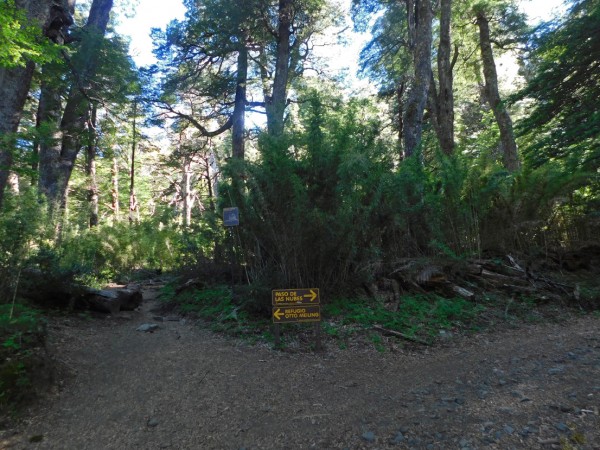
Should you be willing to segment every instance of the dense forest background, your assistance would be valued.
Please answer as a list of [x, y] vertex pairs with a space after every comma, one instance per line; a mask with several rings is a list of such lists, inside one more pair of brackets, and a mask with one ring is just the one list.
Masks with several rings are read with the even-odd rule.
[[[423, 279], [435, 275], [422, 260], [443, 259], [458, 263], [474, 258], [513, 254], [526, 266], [547, 264], [560, 269], [571, 252], [597, 247], [600, 234], [600, 108], [600, 1], [571, 1], [564, 16], [531, 28], [513, 0], [404, 0], [353, 0], [351, 13], [356, 31], [371, 31], [371, 39], [361, 52], [362, 72], [377, 88], [377, 95], [349, 94], [343, 76], [327, 76], [326, 61], [314, 48], [344, 37], [344, 14], [336, 2], [324, 0], [185, 1], [187, 17], [153, 33], [158, 64], [138, 69], [128, 54], [128, 41], [116, 32], [113, 0], [73, 1], [3, 0], [0, 4], [0, 286], [2, 302], [12, 307], [23, 296], [64, 282], [94, 286], [142, 272], [189, 270], [208, 280], [235, 281], [258, 293], [281, 286], [318, 286], [326, 292], [351, 294], [409, 266]], [[241, 225], [230, 230], [222, 226], [222, 208], [239, 206]], [[507, 79], [499, 70], [499, 60], [518, 63], [518, 74]]]

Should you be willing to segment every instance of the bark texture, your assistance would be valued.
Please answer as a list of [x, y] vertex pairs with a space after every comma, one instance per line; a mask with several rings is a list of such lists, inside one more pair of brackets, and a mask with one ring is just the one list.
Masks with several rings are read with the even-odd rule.
[[511, 172], [518, 170], [520, 166], [517, 147], [514, 135], [511, 117], [500, 97], [498, 86], [498, 80], [491, 42], [489, 22], [484, 11], [478, 10], [476, 13], [477, 24], [479, 29], [479, 36], [480, 46], [485, 82], [485, 91], [486, 99], [490, 105], [499, 128], [502, 150], [502, 159], [504, 167]]
[[451, 16], [452, 0], [441, 0], [440, 7], [440, 40], [438, 48], [438, 77], [439, 89], [437, 93], [437, 109], [438, 137], [442, 151], [447, 155], [451, 155], [454, 150], [454, 108], [453, 85], [453, 65], [451, 61]]
[[88, 117], [89, 101], [87, 97], [89, 90], [89, 85], [95, 74], [101, 55], [97, 41], [104, 36], [113, 4], [113, 0], [93, 0], [88, 19], [84, 29], [80, 50], [74, 59], [77, 63], [76, 69], [76, 81], [71, 87], [56, 137], [50, 144], [40, 148], [40, 189], [47, 197], [52, 215], [56, 216], [60, 208], [65, 206], [68, 185], [75, 161], [82, 144], [82, 137]]
[[237, 78], [235, 100], [233, 115], [232, 134], [232, 156], [243, 161], [245, 154], [245, 141], [244, 137], [245, 127], [246, 95], [246, 88], [248, 72], [248, 51], [246, 47], [241, 47], [238, 53], [237, 70]]
[[34, 66], [33, 62], [28, 62], [25, 67], [19, 67], [11, 69], [4, 69], [0, 68], [0, 97], [3, 100], [0, 107], [0, 208], [2, 205], [4, 196], [4, 192], [7, 184], [13, 162], [14, 134], [17, 130], [33, 74]]
[[137, 101], [134, 101], [133, 110], [133, 118], [132, 141], [131, 166], [130, 171], [130, 179], [129, 202], [129, 221], [131, 225], [136, 219], [136, 214], [138, 211], [138, 207], [137, 198], [135, 192], [135, 168], [137, 144]]
[[96, 147], [97, 139], [96, 128], [97, 110], [96, 106], [92, 106], [90, 113], [90, 117], [88, 123], [88, 139], [86, 163], [86, 173], [88, 177], [88, 199], [90, 211], [89, 224], [90, 228], [97, 226], [99, 222], [99, 195], [96, 174]]
[[37, 114], [37, 118], [38, 126], [46, 126], [52, 133], [39, 143], [39, 159], [38, 180], [40, 191], [45, 194], [48, 199], [50, 197], [49, 190], [55, 186], [53, 178], [57, 168], [53, 167], [60, 161], [60, 155], [62, 136], [61, 126], [62, 112], [62, 95], [65, 94], [60, 86], [47, 77], [47, 72], [52, 70], [46, 65], [43, 70], [44, 78], [41, 85], [41, 91]]
[[[408, 11], [409, 23], [409, 35], [414, 37], [414, 41], [410, 43], [413, 55], [414, 69], [414, 79], [408, 97], [404, 114], [404, 157], [407, 158], [413, 155], [420, 145], [422, 136], [423, 114], [427, 102], [431, 76], [432, 14], [431, 4], [430, 0], [415, 0], [414, 5], [415, 11]], [[413, 2], [409, 1], [406, 5], [410, 7]]]
[[182, 159], [182, 171], [181, 194], [183, 201], [183, 207], [184, 223], [186, 227], [190, 227], [192, 219], [192, 210], [194, 202], [194, 194], [192, 186], [192, 179], [193, 175], [192, 164], [192, 158], [186, 154]]
[[276, 35], [277, 41], [276, 53], [275, 72], [271, 94], [266, 100], [267, 126], [269, 135], [274, 136], [279, 136], [283, 135], [285, 110], [287, 106], [287, 91], [289, 79], [291, 51], [291, 45], [290, 40], [292, 36], [293, 4], [293, 0], [279, 0], [278, 11], [278, 27]]
[[111, 171], [111, 208], [113, 212], [113, 224], [120, 220], [120, 213], [119, 190], [119, 168], [117, 156], [113, 156], [113, 163]]
[[[35, 66], [34, 62], [28, 61], [24, 67], [9, 68], [0, 68], [0, 117], [0, 209], [3, 202], [3, 196], [13, 162], [14, 136], [18, 129], [26, 98], [29, 91]], [[31, 22], [39, 24], [44, 34], [55, 42], [63, 43], [65, 28], [74, 23], [71, 14], [72, 1], [62, 0], [16, 0], [15, 4], [17, 8], [23, 9]]]

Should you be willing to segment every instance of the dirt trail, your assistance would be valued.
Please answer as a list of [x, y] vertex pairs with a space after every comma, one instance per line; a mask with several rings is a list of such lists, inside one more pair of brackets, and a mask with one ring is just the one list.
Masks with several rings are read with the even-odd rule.
[[361, 347], [340, 351], [331, 342], [323, 354], [281, 353], [265, 347], [254, 347], [215, 335], [183, 320], [158, 322], [160, 329], [152, 333], [136, 331], [140, 324], [153, 322], [154, 290], [146, 288], [143, 310], [103, 320], [63, 319], [51, 326], [50, 347], [64, 365], [77, 372], [66, 379], [59, 395], [50, 399], [29, 418], [16, 435], [0, 438], [0, 448], [23, 449], [331, 449], [340, 448], [459, 449], [562, 448], [600, 449], [600, 319], [589, 316], [560, 325], [552, 324], [524, 326], [514, 330], [459, 339], [432, 350], [419, 348], [382, 353]]

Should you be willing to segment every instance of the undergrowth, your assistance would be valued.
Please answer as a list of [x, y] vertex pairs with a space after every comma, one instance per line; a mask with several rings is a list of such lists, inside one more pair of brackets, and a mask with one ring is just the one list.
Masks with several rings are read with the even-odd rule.
[[386, 329], [403, 333], [408, 336], [418, 336], [430, 339], [438, 335], [440, 330], [461, 329], [468, 328], [471, 321], [486, 308], [460, 298], [447, 299], [433, 295], [403, 296], [397, 306], [391, 309], [383, 302], [376, 300], [367, 302], [363, 299], [337, 299], [323, 306], [323, 316], [331, 319], [330, 323], [329, 334], [336, 334], [333, 330], [349, 326], [357, 331], [371, 329], [374, 325], [378, 325]]
[[24, 400], [31, 397], [37, 387], [33, 380], [39, 376], [36, 372], [39, 367], [38, 350], [43, 347], [45, 336], [45, 320], [37, 310], [18, 304], [13, 306], [9, 304], [2, 304], [0, 310], [0, 414], [13, 413]]
[[[337, 299], [322, 305], [323, 329], [325, 334], [340, 342], [340, 347], [344, 347], [343, 341], [353, 336], [369, 333], [375, 325], [410, 336], [433, 340], [441, 330], [469, 329], [471, 322], [486, 308], [460, 298], [446, 299], [432, 295], [404, 296], [395, 311], [381, 301], [365, 301], [365, 299]], [[188, 290], [177, 294], [173, 283], [164, 287], [160, 297], [165, 304], [183, 314], [198, 318], [210, 324], [212, 330], [247, 339], [269, 341], [273, 341], [271, 318], [267, 312], [259, 313], [251, 309], [252, 302], [245, 302], [244, 298], [234, 298], [230, 286], [216, 286], [198, 290]], [[288, 331], [311, 332], [311, 327], [304, 324], [284, 324], [283, 328]], [[374, 335], [372, 340], [376, 348], [381, 349], [380, 340]]]
[[164, 302], [175, 308], [179, 312], [185, 315], [201, 319], [210, 324], [210, 328], [214, 331], [239, 336], [261, 335], [265, 325], [268, 324], [267, 320], [252, 315], [246, 309], [243, 301], [235, 301], [230, 286], [219, 285], [200, 290], [192, 289], [176, 294], [174, 282], [164, 287], [159, 298]]
[[[401, 297], [398, 302], [389, 303], [381, 299], [347, 298], [333, 299], [321, 305], [322, 320], [321, 325], [323, 333], [341, 349], [347, 348], [351, 340], [365, 338], [379, 351], [385, 351], [384, 340], [376, 327], [399, 333], [406, 339], [432, 343], [438, 338], [461, 334], [477, 332], [489, 328], [512, 326], [516, 323], [534, 323], [544, 321], [562, 321], [569, 312], [563, 308], [536, 298], [524, 296], [510, 297], [490, 293], [474, 301], [458, 298], [446, 298], [433, 294], [406, 295]], [[206, 323], [211, 330], [254, 343], [259, 341], [273, 343], [274, 339], [270, 307], [259, 311], [255, 307], [256, 299], [251, 296], [233, 295], [230, 286], [218, 285], [201, 289], [190, 289], [177, 294], [175, 281], [164, 287], [160, 297], [166, 307], [174, 309], [182, 314], [200, 319]], [[281, 325], [283, 348], [299, 344], [297, 339], [312, 341], [313, 327], [309, 324], [292, 324]], [[270, 298], [265, 298], [263, 304], [270, 304]], [[266, 291], [261, 294], [268, 297], [271, 293]]]

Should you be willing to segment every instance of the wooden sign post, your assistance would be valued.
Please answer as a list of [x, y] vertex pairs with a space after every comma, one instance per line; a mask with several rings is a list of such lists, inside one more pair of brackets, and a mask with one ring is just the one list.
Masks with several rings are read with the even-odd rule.
[[303, 289], [276, 289], [272, 291], [272, 319], [275, 326], [275, 343], [276, 347], [281, 347], [280, 328], [280, 324], [285, 323], [315, 323], [315, 347], [318, 351], [322, 350], [322, 346], [320, 328], [321, 317], [320, 300], [320, 293], [318, 288], [305, 288]]

